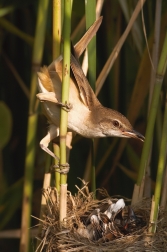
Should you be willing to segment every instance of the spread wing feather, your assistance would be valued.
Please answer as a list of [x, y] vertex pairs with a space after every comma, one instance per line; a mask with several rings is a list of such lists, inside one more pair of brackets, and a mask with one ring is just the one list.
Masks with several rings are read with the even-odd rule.
[[71, 63], [70, 63], [72, 71], [76, 81], [79, 91], [82, 102], [90, 109], [88, 110], [92, 110], [93, 107], [99, 105], [100, 105], [100, 103], [96, 97], [85, 75], [84, 74], [82, 69], [77, 59], [71, 54]]
[[96, 34], [98, 29], [101, 24], [103, 17], [101, 16], [100, 18], [93, 23], [83, 36], [74, 47], [75, 49], [76, 54], [78, 58], [79, 58], [91, 40], [95, 35]]

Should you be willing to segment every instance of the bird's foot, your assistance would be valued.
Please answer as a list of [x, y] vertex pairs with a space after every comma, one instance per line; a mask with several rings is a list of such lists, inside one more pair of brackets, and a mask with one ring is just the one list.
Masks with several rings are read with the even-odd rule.
[[58, 102], [58, 106], [59, 104], [66, 112], [70, 112], [70, 111], [72, 108], [72, 104], [65, 102], [66, 103]]
[[63, 174], [67, 174], [69, 171], [70, 167], [68, 163], [64, 164], [53, 165], [51, 168], [52, 173], [53, 172], [57, 172]]

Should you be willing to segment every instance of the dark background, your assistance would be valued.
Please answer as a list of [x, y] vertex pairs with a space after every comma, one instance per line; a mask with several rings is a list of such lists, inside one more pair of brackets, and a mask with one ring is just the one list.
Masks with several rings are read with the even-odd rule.
[[[7, 26], [2, 25], [2, 18], [33, 38], [35, 30], [38, 1], [22, 0], [14, 1], [7, 1], [0, 1], [2, 8], [13, 7], [13, 10], [0, 17], [0, 83], [0, 101], [4, 102], [6, 107], [9, 111], [10, 122], [9, 131], [9, 139], [5, 145], [0, 150], [1, 161], [0, 164], [0, 184], [0, 219], [4, 221], [0, 225], [1, 230], [15, 229], [19, 229], [21, 224], [21, 214], [23, 178], [24, 174], [25, 154], [28, 114], [28, 107], [29, 101], [13, 74], [9, 65], [8, 61], [23, 80], [29, 90], [31, 75], [32, 47], [26, 41], [19, 36]], [[140, 14], [136, 24], [139, 30], [140, 45], [141, 51], [140, 53], [132, 33], [128, 37], [122, 48], [120, 53], [98, 97], [102, 104], [106, 106], [117, 110], [130, 118], [128, 111], [134, 87], [139, 69], [144, 62], [145, 42]], [[115, 146], [102, 164], [97, 175], [97, 188], [104, 187], [110, 195], [121, 195], [131, 198], [135, 181], [136, 181], [139, 163], [143, 144], [136, 140], [128, 140], [126, 146], [110, 177], [110, 173], [111, 169], [118, 151], [119, 151], [120, 139], [108, 138], [95, 141], [96, 148], [96, 166], [98, 167], [100, 162], [112, 144], [116, 141]], [[102, 12], [103, 18], [103, 22], [97, 34], [97, 76], [98, 76], [119, 38], [124, 31], [128, 22], [118, 1], [114, 1], [106, 0]], [[40, 108], [39, 110], [38, 127], [36, 139], [36, 157], [34, 171], [33, 200], [32, 209], [32, 215], [39, 216], [41, 194], [46, 158], [47, 155], [39, 148], [39, 141], [45, 136], [47, 129], [47, 122]], [[91, 140], [76, 136], [73, 140], [73, 146], [70, 157], [70, 172], [68, 178], [68, 189], [73, 193], [77, 192], [75, 185], [81, 186], [81, 182], [76, 177], [85, 178], [85, 171], [88, 157], [90, 152]], [[50, 2], [47, 24], [45, 43], [41, 65], [47, 65], [51, 63], [52, 59], [52, 7]], [[152, 38], [154, 29], [155, 1], [146, 1], [144, 8], [144, 15], [148, 42]], [[142, 105], [133, 123], [135, 129], [144, 135], [147, 118], [148, 97], [143, 99]], [[72, 23], [72, 32], [85, 13], [83, 0], [73, 0]], [[18, 251], [19, 245], [19, 239], [2, 239], [0, 242], [0, 251]], [[155, 180], [158, 149], [157, 138], [153, 147], [152, 172], [152, 179]], [[150, 71], [151, 65], [148, 59], [147, 67], [143, 69], [141, 81], [146, 81], [147, 73]], [[162, 19], [165, 24], [167, 14], [167, 6], [166, 1], [162, 1], [163, 5]], [[132, 13], [137, 1], [125, 1], [129, 9], [129, 13]], [[0, 118], [0, 125], [1, 136], [5, 134], [3, 123], [6, 119]], [[163, 112], [163, 92], [162, 94], [162, 102], [159, 110]], [[32, 219], [32, 225], [38, 223]], [[125, 168], [120, 170], [121, 164]], [[74, 44], [79, 39], [75, 38]]]

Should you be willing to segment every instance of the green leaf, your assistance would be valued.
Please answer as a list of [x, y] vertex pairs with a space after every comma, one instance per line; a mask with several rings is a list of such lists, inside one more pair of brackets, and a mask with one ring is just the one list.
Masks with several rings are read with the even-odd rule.
[[134, 181], [136, 181], [137, 177], [137, 173], [133, 171], [130, 170], [124, 166], [122, 164], [118, 163], [118, 167], [130, 178]]
[[10, 110], [7, 106], [3, 101], [0, 101], [0, 149], [4, 148], [4, 147], [8, 142], [11, 136], [12, 124], [12, 115]]
[[9, 187], [4, 193], [0, 195], [0, 220], [1, 218], [0, 226], [0, 230], [2, 230], [7, 224], [14, 215], [16, 211], [19, 207], [21, 207], [22, 198], [23, 184], [23, 178], [21, 178]]
[[10, 5], [6, 7], [0, 9], [0, 17], [2, 17], [8, 14], [14, 10], [14, 6]]
[[8, 21], [6, 18], [0, 17], [0, 27], [4, 28], [7, 31], [17, 36], [22, 39], [27, 43], [32, 46], [34, 41], [34, 38], [26, 33], [17, 28], [17, 26]]

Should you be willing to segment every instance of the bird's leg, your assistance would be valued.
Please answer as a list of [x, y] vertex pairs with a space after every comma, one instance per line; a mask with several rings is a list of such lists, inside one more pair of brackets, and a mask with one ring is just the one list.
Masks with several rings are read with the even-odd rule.
[[[68, 163], [67, 163], [66, 164], [54, 165], [53, 165], [51, 169], [54, 173], [55, 171], [63, 174], [67, 174], [69, 171], [70, 167]], [[70, 151], [72, 147], [71, 145], [72, 139], [72, 132], [67, 132], [66, 139], [66, 159], [67, 161], [68, 162], [69, 158]]]
[[49, 127], [48, 133], [47, 134], [40, 142], [40, 147], [46, 152], [54, 158], [58, 160], [60, 159], [50, 150], [48, 148], [49, 143], [55, 138], [59, 135], [59, 128], [52, 124]]
[[70, 151], [72, 148], [71, 144], [73, 135], [72, 132], [67, 132], [66, 139], [66, 159], [68, 163], [69, 159]]
[[[59, 136], [59, 128], [52, 124], [49, 127], [48, 133], [40, 142], [40, 147], [46, 152], [54, 158], [58, 160], [59, 162], [59, 158], [50, 150], [49, 150], [48, 146], [50, 142], [58, 136]], [[67, 174], [69, 171], [70, 167], [68, 163], [64, 164], [62, 164], [54, 165], [52, 166], [51, 171], [58, 172], [63, 174]], [[72, 132], [67, 132], [66, 141], [67, 148], [68, 150], [72, 148], [71, 146], [72, 136]]]

